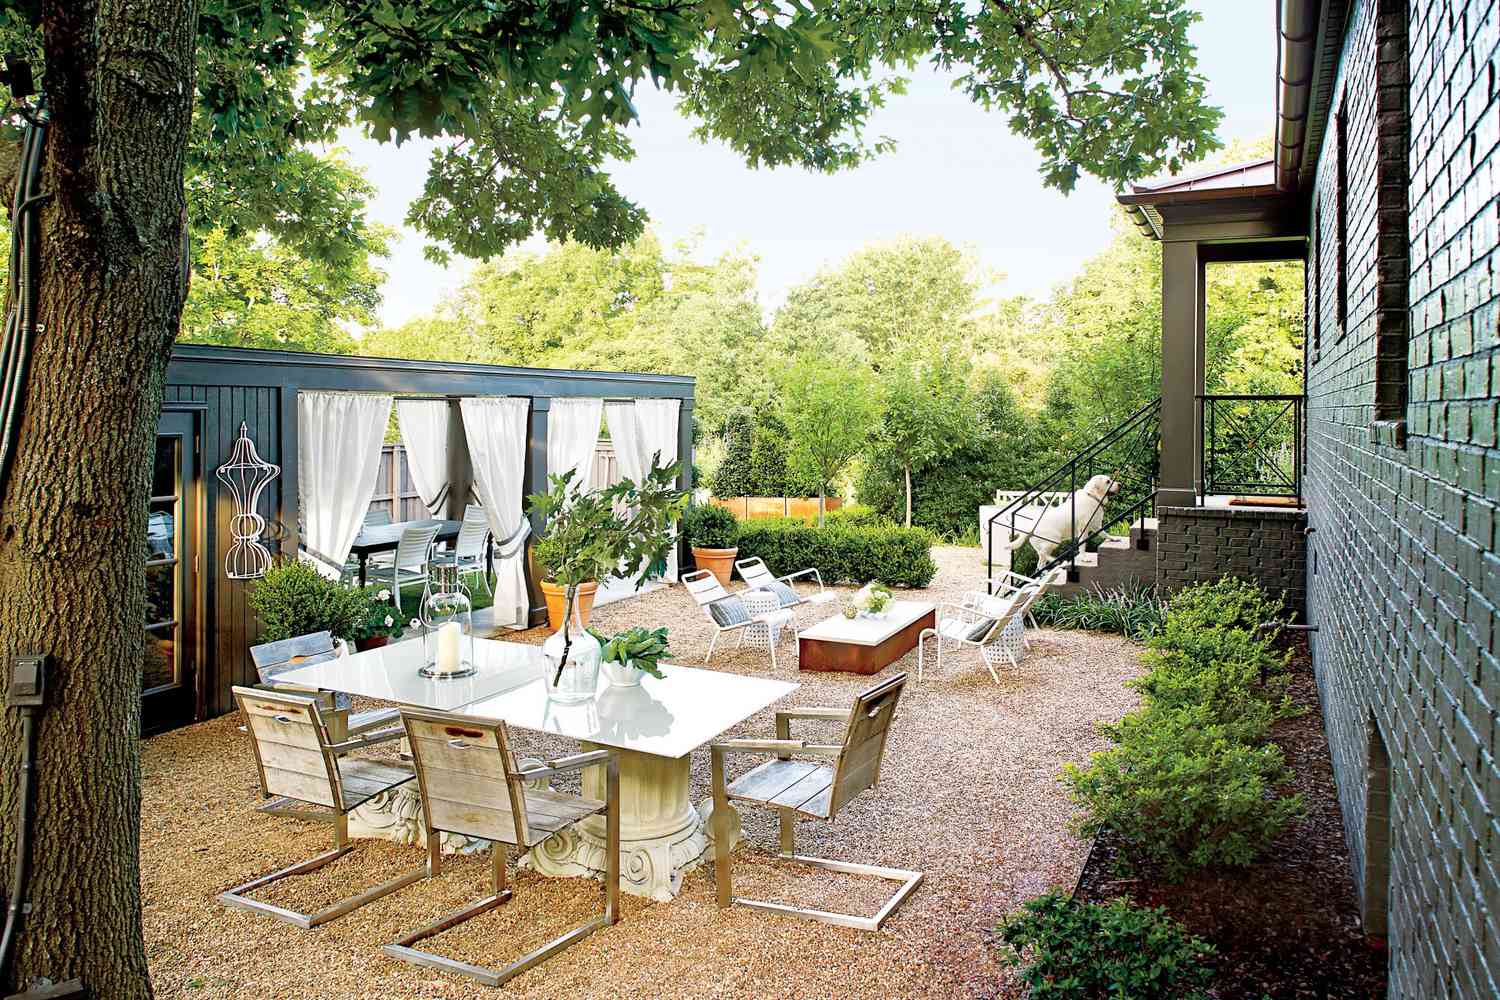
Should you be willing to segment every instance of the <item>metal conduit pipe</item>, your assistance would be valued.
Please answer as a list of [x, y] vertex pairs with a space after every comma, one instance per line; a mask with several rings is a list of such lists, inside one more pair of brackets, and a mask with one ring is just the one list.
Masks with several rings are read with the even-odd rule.
[[1278, 0], [1278, 70], [1276, 144], [1276, 182], [1279, 189], [1289, 191], [1296, 189], [1305, 147], [1311, 100], [1320, 4], [1317, 0]]
[[24, 134], [16, 188], [12, 206], [12, 236], [10, 274], [10, 306], [4, 329], [5, 344], [0, 357], [0, 491], [4, 488], [13, 460], [20, 424], [26, 377], [36, 330], [36, 287], [38, 260], [39, 224], [36, 211], [48, 196], [39, 191], [46, 132], [46, 111], [38, 107], [35, 121], [27, 124]]

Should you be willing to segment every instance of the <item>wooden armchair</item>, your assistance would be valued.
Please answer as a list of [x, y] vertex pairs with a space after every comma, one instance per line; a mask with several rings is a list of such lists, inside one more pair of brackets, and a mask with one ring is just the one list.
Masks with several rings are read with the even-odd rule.
[[[525, 766], [512, 752], [505, 722], [430, 711], [402, 710], [402, 718], [415, 763], [421, 791], [429, 855], [428, 872], [435, 877], [441, 870], [440, 833], [447, 832], [488, 840], [492, 842], [493, 893], [383, 947], [386, 954], [410, 963], [467, 976], [489, 986], [497, 986], [618, 919], [620, 843], [618, 754], [603, 749], [556, 759], [544, 765]], [[581, 819], [605, 812], [606, 842], [602, 913], [502, 968], [492, 969], [418, 950], [413, 945], [511, 900], [506, 873], [508, 846], [524, 852]], [[606, 802], [557, 792], [527, 784], [591, 766], [606, 767]]]
[[[879, 683], [857, 696], [851, 710], [820, 708], [778, 711], [776, 740], [735, 739], [711, 743], [711, 780], [714, 798], [712, 821], [717, 845], [730, 843], [730, 800], [755, 803], [780, 811], [780, 855], [819, 869], [873, 876], [900, 883], [900, 887], [872, 918], [733, 896], [729, 851], [716, 850], [717, 904], [723, 908], [735, 904], [871, 931], [876, 930], [923, 879], [921, 872], [823, 859], [795, 853], [795, 820], [798, 815], [830, 821], [843, 805], [877, 783], [889, 728], [907, 677], [904, 672]], [[847, 719], [844, 741], [839, 744], [814, 744], [790, 738], [792, 719]], [[730, 784], [725, 782], [724, 758], [727, 753], [761, 753], [777, 755]], [[828, 760], [826, 765], [791, 759], [793, 754]]]
[[321, 925], [425, 877], [425, 870], [410, 872], [349, 897], [315, 913], [303, 913], [249, 898], [248, 894], [282, 879], [319, 869], [350, 851], [347, 814], [373, 797], [413, 779], [413, 769], [397, 762], [344, 756], [351, 752], [399, 738], [403, 731], [398, 728], [341, 741], [331, 740], [318, 697], [235, 686], [232, 690], [250, 732], [263, 794], [330, 808], [334, 827], [334, 849], [221, 893], [218, 898], [223, 904], [267, 914], [305, 929]]

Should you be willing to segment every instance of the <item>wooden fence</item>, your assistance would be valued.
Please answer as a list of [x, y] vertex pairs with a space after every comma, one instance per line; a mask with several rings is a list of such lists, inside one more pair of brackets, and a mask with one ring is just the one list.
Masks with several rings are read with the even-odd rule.
[[369, 509], [371, 513], [384, 513], [389, 515], [392, 521], [421, 520], [431, 516], [412, 482], [405, 449], [401, 444], [385, 444], [382, 449], [379, 470]]
[[[714, 498], [711, 502], [730, 510], [739, 519], [762, 517], [798, 517], [811, 521], [817, 520], [819, 502], [817, 498], [761, 497], [734, 497], [730, 498]], [[838, 509], [842, 504], [842, 498], [829, 497], [824, 500], [824, 509], [829, 511]]]

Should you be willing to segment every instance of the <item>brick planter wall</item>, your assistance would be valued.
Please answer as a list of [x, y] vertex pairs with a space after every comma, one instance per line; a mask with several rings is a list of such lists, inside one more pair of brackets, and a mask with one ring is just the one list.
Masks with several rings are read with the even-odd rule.
[[1157, 509], [1158, 525], [1155, 542], [1157, 583], [1168, 592], [1196, 582], [1211, 582], [1227, 575], [1251, 580], [1284, 597], [1289, 607], [1301, 620], [1305, 606], [1305, 515], [1304, 511], [1193, 507], [1165, 507]]

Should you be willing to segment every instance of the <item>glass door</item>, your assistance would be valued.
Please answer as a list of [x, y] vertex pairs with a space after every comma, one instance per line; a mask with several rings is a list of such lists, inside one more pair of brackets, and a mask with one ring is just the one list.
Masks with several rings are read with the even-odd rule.
[[198, 635], [197, 518], [199, 490], [194, 413], [166, 411], [159, 419], [153, 467], [146, 542], [146, 641], [142, 688], [142, 732], [152, 732], [192, 721], [195, 714], [194, 686], [196, 681], [199, 639]]

